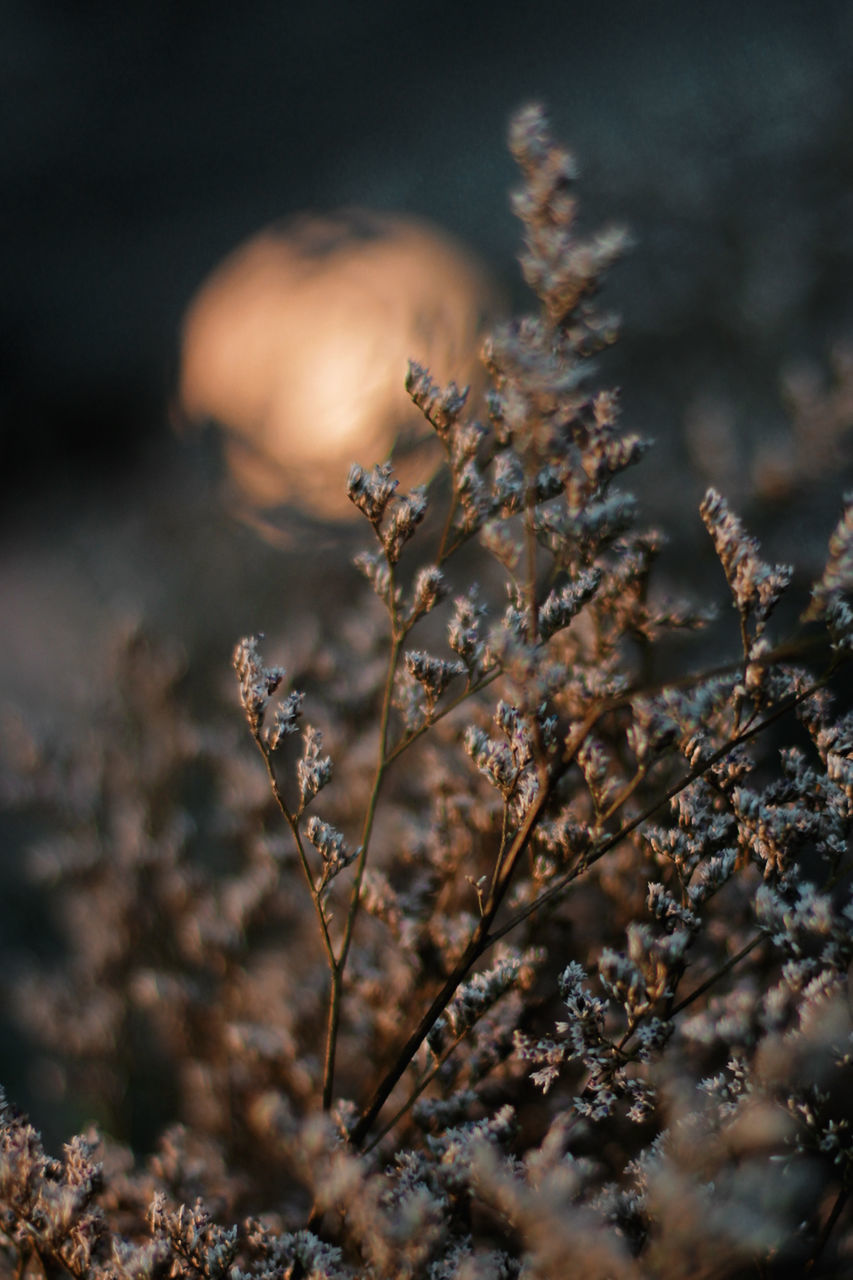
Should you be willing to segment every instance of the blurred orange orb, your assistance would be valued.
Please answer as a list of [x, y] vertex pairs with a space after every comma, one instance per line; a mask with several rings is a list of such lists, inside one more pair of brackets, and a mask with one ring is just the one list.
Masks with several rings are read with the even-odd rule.
[[243, 501], [256, 511], [289, 504], [331, 518], [355, 514], [345, 495], [347, 471], [354, 460], [369, 467], [431, 431], [407, 396], [404, 384], [410, 358], [427, 366], [436, 382], [481, 383], [478, 354], [485, 326], [497, 310], [497, 296], [486, 272], [465, 248], [419, 219], [352, 209], [325, 216], [303, 215], [263, 230], [229, 255], [202, 285], [184, 316], [180, 393], [183, 420], [216, 423], [224, 432], [224, 456], [229, 475]]

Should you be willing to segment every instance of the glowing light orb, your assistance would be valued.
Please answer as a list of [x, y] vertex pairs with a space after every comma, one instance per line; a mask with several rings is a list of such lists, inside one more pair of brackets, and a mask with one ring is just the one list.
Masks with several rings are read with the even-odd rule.
[[352, 460], [367, 465], [386, 460], [394, 447], [429, 434], [429, 428], [404, 391], [409, 358], [427, 365], [437, 382], [479, 383], [480, 372], [477, 356], [485, 324], [496, 312], [496, 295], [484, 270], [464, 248], [422, 221], [397, 215], [347, 211], [325, 216], [302, 216], [260, 232], [226, 258], [201, 287], [185, 314], [179, 399], [184, 417], [193, 423], [212, 419], [224, 430], [224, 460], [238, 492], [256, 510], [289, 503], [337, 518], [355, 514], [345, 495], [346, 474]]

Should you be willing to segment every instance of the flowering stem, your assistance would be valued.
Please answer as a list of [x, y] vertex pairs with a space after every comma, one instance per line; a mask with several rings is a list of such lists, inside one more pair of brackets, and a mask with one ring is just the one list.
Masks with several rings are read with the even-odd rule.
[[400, 1050], [394, 1063], [381, 1081], [351, 1132], [350, 1139], [353, 1147], [360, 1148], [387, 1099], [402, 1076], [426, 1037], [478, 959], [490, 946], [494, 940], [490, 935], [491, 925], [508, 888], [517, 860], [527, 845], [556, 779], [543, 764], [540, 770], [540, 788], [507, 853], [504, 871], [483, 907], [483, 912], [464, 951], [413, 1032]]
[[[825, 686], [834, 667], [830, 671], [803, 690], [785, 699], [770, 713], [759, 722], [730, 739], [709, 757], [692, 769], [642, 812], [626, 822], [596, 849], [585, 854], [576, 865], [536, 898], [520, 910], [491, 935], [490, 943], [499, 940], [542, 907], [562, 894], [577, 878], [688, 786], [702, 776], [736, 747], [756, 736], [800, 703]], [[586, 716], [574, 738], [573, 752], [577, 750], [586, 735], [600, 717], [619, 703], [615, 701], [595, 708]]]
[[445, 524], [441, 535], [438, 552], [436, 558], [436, 564], [440, 566], [449, 559], [460, 544], [459, 540], [448, 547], [448, 543], [453, 527], [453, 520], [458, 509], [458, 496], [454, 485], [454, 494], [449, 506]]
[[744, 959], [765, 940], [765, 934], [759, 934], [728, 960], [712, 975], [702, 983], [668, 1012], [668, 1018], [673, 1018], [694, 1001], [703, 995], [721, 978]]
[[322, 1098], [322, 1107], [324, 1111], [330, 1111], [334, 1094], [334, 1078], [336, 1051], [340, 1017], [343, 973], [339, 963], [334, 963], [331, 968], [331, 981], [327, 1022]]
[[506, 799], [503, 806], [501, 835], [499, 848], [494, 867], [490, 887], [490, 895], [494, 893], [496, 886], [498, 882], [506, 850], [509, 831], [509, 803]]
[[[354, 878], [341, 946], [337, 958], [331, 965], [331, 984], [324, 1069], [323, 1096], [323, 1110], [330, 1110], [333, 1100], [336, 1051], [339, 1030], [344, 974], [360, 904], [361, 890], [378, 799], [388, 762], [387, 743], [394, 682], [400, 652], [405, 636], [405, 629], [399, 628], [395, 614], [392, 609], [392, 638], [380, 722], [378, 757], [373, 783], [366, 808], [361, 840], [361, 848], [356, 862]], [[390, 596], [393, 602], [393, 572], [392, 568]]]
[[335, 1055], [340, 1012], [340, 1004], [342, 980], [342, 960], [336, 957], [320, 892], [316, 888], [301, 838], [298, 819], [290, 810], [281, 792], [271, 758], [258, 732], [254, 736], [265, 762], [273, 795], [292, 833], [300, 861], [319, 922], [330, 974], [329, 1008], [325, 1054], [322, 1104], [324, 1110], [331, 1109]]
[[259, 733], [252, 734], [265, 762], [273, 796], [292, 833], [301, 865], [320, 925], [323, 943], [330, 969], [334, 973], [336, 965], [334, 950], [320, 893], [316, 888], [302, 841], [298, 819], [291, 811], [281, 791], [271, 757]]
[[598, 819], [599, 824], [604, 824], [616, 813], [620, 810], [647, 775], [647, 769], [645, 765], [641, 765], [630, 780], [622, 787], [606, 810]]
[[467, 686], [457, 697], [447, 702], [442, 709], [400, 741], [388, 751], [385, 757], [386, 768], [430, 729], [473, 695], [479, 692], [495, 680], [502, 672], [501, 665], [496, 663], [475, 683]]
[[364, 1147], [365, 1155], [373, 1150], [409, 1111], [420, 1096], [432, 1081], [455, 1050], [467, 1036], [475, 1023], [464, 1027], [448, 1045], [410, 1093], [405, 1101], [391, 1118], [387, 1122], [369, 1144]]

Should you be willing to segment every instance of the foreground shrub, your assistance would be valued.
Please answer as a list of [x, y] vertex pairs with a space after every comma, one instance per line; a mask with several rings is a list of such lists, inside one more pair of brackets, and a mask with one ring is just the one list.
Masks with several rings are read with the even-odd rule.
[[[425, 486], [401, 494], [390, 463], [350, 469], [347, 492], [372, 529], [374, 544], [357, 559], [371, 596], [335, 617], [328, 645], [294, 644], [288, 672], [266, 660], [259, 637], [241, 639], [233, 659], [257, 767], [226, 737], [188, 723], [171, 696], [173, 676], [135, 636], [125, 651], [136, 753], [110, 745], [80, 785], [72, 834], [42, 842], [33, 858], [44, 880], [59, 882], [77, 946], [62, 976], [22, 978], [17, 991], [43, 1036], [80, 1064], [118, 1117], [129, 1086], [147, 1088], [167, 1127], [147, 1163], [88, 1134], [50, 1160], [34, 1130], [8, 1106], [3, 1112], [0, 1199], [10, 1265], [83, 1276], [600, 1277], [848, 1274], [852, 1030], [847, 985], [853, 949], [849, 838], [853, 779], [853, 719], [837, 705], [853, 633], [849, 602], [853, 506], [845, 506], [796, 635], [773, 639], [774, 609], [793, 592], [791, 568], [769, 564], [725, 499], [711, 489], [700, 507], [737, 617], [731, 649], [695, 675], [672, 640], [711, 615], [658, 594], [651, 573], [663, 541], [616, 482], [647, 450], [620, 426], [617, 394], [589, 389], [591, 359], [617, 332], [595, 303], [602, 275], [625, 246], [623, 233], [577, 234], [572, 158], [552, 141], [538, 108], [515, 117], [510, 142], [524, 179], [514, 206], [526, 230], [522, 267], [542, 309], [493, 333], [484, 350], [491, 385], [484, 423], [468, 413], [465, 393], [412, 364], [407, 389], [443, 444], [447, 465]], [[44, 761], [30, 759], [30, 775], [47, 788]]]

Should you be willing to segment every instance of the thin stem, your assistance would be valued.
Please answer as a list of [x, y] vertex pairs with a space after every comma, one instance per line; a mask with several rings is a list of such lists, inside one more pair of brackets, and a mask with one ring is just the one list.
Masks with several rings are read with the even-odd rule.
[[444, 982], [420, 1021], [399, 1052], [395, 1061], [378, 1086], [352, 1131], [351, 1142], [354, 1147], [361, 1147], [380, 1111], [426, 1037], [477, 960], [491, 944], [490, 928], [508, 887], [519, 856], [526, 847], [541, 812], [549, 796], [554, 779], [547, 776], [514, 838], [507, 854], [504, 873], [484, 906], [483, 913], [462, 955]]
[[484, 916], [477, 925], [468, 945], [420, 1021], [399, 1052], [394, 1063], [378, 1086], [351, 1133], [351, 1143], [355, 1148], [360, 1148], [385, 1102], [417, 1051], [481, 952], [483, 939], [487, 931]]
[[742, 608], [739, 611], [740, 634], [744, 657], [744, 663], [748, 665], [749, 659], [749, 653], [751, 645], [747, 627], [748, 611]]
[[505, 798], [503, 809], [501, 835], [499, 848], [494, 867], [490, 887], [490, 895], [494, 893], [498, 881], [506, 850], [509, 831], [509, 803]]
[[461, 693], [443, 706], [441, 710], [390, 749], [385, 756], [386, 768], [430, 729], [473, 695], [479, 692], [493, 682], [502, 672], [502, 667], [496, 663], [474, 684], [467, 685]]
[[405, 632], [392, 638], [380, 723], [378, 755], [374, 778], [365, 812], [361, 838], [361, 850], [357, 861], [352, 892], [339, 959], [341, 967], [345, 967], [360, 902], [360, 893], [381, 786], [389, 761], [387, 753], [387, 742], [393, 694], [393, 685]]
[[319, 922], [330, 973], [330, 988], [326, 1043], [325, 1047], [322, 1104], [324, 1110], [329, 1110], [332, 1104], [335, 1057], [340, 1014], [342, 979], [342, 958], [335, 955], [321, 894], [316, 888], [302, 841], [297, 817], [291, 812], [281, 792], [270, 756], [260, 735], [256, 733], [255, 740], [265, 761], [273, 795], [291, 830]]
[[499, 876], [495, 879], [483, 909], [483, 915], [491, 924], [507, 891], [519, 858], [525, 849], [556, 780], [556, 771], [551, 772], [546, 762], [541, 760], [537, 771], [538, 785], [537, 795], [530, 808], [509, 849], [503, 858]]
[[[604, 709], [613, 710], [630, 705], [634, 698], [653, 696], [667, 690], [677, 690], [692, 687], [716, 678], [741, 672], [743, 668], [742, 657], [696, 673], [689, 673], [676, 679], [659, 680], [649, 683], [637, 684], [609, 701]], [[826, 642], [823, 636], [803, 638], [780, 645], [770, 651], [751, 660], [750, 665], [758, 667], [770, 667], [789, 660], [806, 658], [811, 650], [826, 650]], [[835, 656], [826, 673], [826, 680], [846, 659]]]
[[538, 613], [536, 583], [536, 565], [537, 545], [534, 526], [536, 507], [535, 480], [529, 476], [527, 483], [527, 488], [524, 523], [527, 560], [527, 580], [526, 585], [528, 620], [527, 642], [532, 646], [536, 645], [538, 638]]
[[327, 1030], [324, 1063], [322, 1105], [323, 1111], [330, 1111], [334, 1095], [334, 1079], [336, 1051], [340, 1019], [343, 974], [339, 963], [331, 971], [331, 984], [327, 1020]]
[[464, 1028], [445, 1049], [413, 1089], [403, 1104], [381, 1129], [368, 1145], [363, 1148], [365, 1155], [373, 1150], [407, 1113], [438, 1073], [440, 1069], [466, 1037], [474, 1024]]
[[[323, 1109], [329, 1110], [333, 1101], [336, 1052], [340, 1021], [344, 974], [360, 904], [361, 890], [380, 790], [387, 764], [386, 749], [394, 680], [400, 651], [405, 633], [398, 633], [396, 619], [392, 613], [392, 640], [380, 724], [378, 758], [372, 786], [365, 813], [361, 842], [340, 949], [332, 973], [328, 1018], [323, 1087]], [[391, 593], [393, 599], [393, 571]]]
[[669, 1011], [668, 1016], [671, 1020], [697, 999], [703, 995], [721, 978], [744, 959], [765, 940], [765, 934], [760, 934], [755, 937], [696, 988]]
[[842, 1186], [834, 1203], [831, 1211], [820, 1233], [813, 1252], [804, 1269], [807, 1272], [811, 1271], [828, 1243], [829, 1238], [845, 1206], [850, 1195], [850, 1188]]
[[458, 495], [454, 484], [454, 490], [441, 536], [436, 560], [436, 564], [440, 566], [449, 558], [460, 544], [458, 542], [448, 547], [448, 541], [452, 531], [454, 518], [459, 506]]
[[601, 814], [598, 821], [602, 824], [607, 822], [612, 816], [620, 810], [647, 775], [647, 770], [646, 766], [640, 766], [633, 777], [620, 789], [605, 812]]
[[403, 1046], [394, 1064], [380, 1083], [352, 1131], [351, 1140], [354, 1146], [361, 1146], [388, 1097], [408, 1066], [416, 1052], [471, 967], [488, 948], [548, 902], [563, 892], [571, 883], [663, 806], [722, 759], [735, 747], [754, 737], [826, 683], [828, 674], [804, 690], [788, 698], [762, 720], [728, 741], [707, 759], [691, 770], [642, 813], [624, 824], [592, 853], [587, 855], [555, 884], [518, 912], [501, 929], [491, 932], [491, 925], [508, 888], [518, 858], [526, 846], [545, 803], [558, 777], [562, 776], [593, 726], [618, 700], [593, 706], [572, 735], [559, 770], [548, 771], [547, 766], [541, 766], [539, 792], [509, 850], [504, 871], [485, 904], [482, 916], [465, 951], [433, 1000], [417, 1027]]
[[271, 757], [259, 733], [254, 733], [253, 737], [264, 760], [273, 796], [292, 833], [303, 872], [320, 925], [324, 948], [332, 975], [338, 967], [321, 896], [316, 887], [300, 833], [298, 819], [291, 811], [280, 788]]
[[[736, 747], [756, 736], [826, 684], [833, 668], [803, 691], [786, 699], [762, 720], [729, 740], [708, 758], [692, 769], [641, 813], [625, 823], [593, 851], [586, 853], [578, 863], [535, 899], [520, 910], [491, 935], [490, 943], [499, 940], [546, 904], [563, 893], [571, 883], [688, 786], [699, 778]], [[581, 730], [588, 725], [587, 732], [601, 715], [618, 703], [613, 702], [593, 709], [581, 724]], [[576, 733], [574, 751], [580, 746]]]

